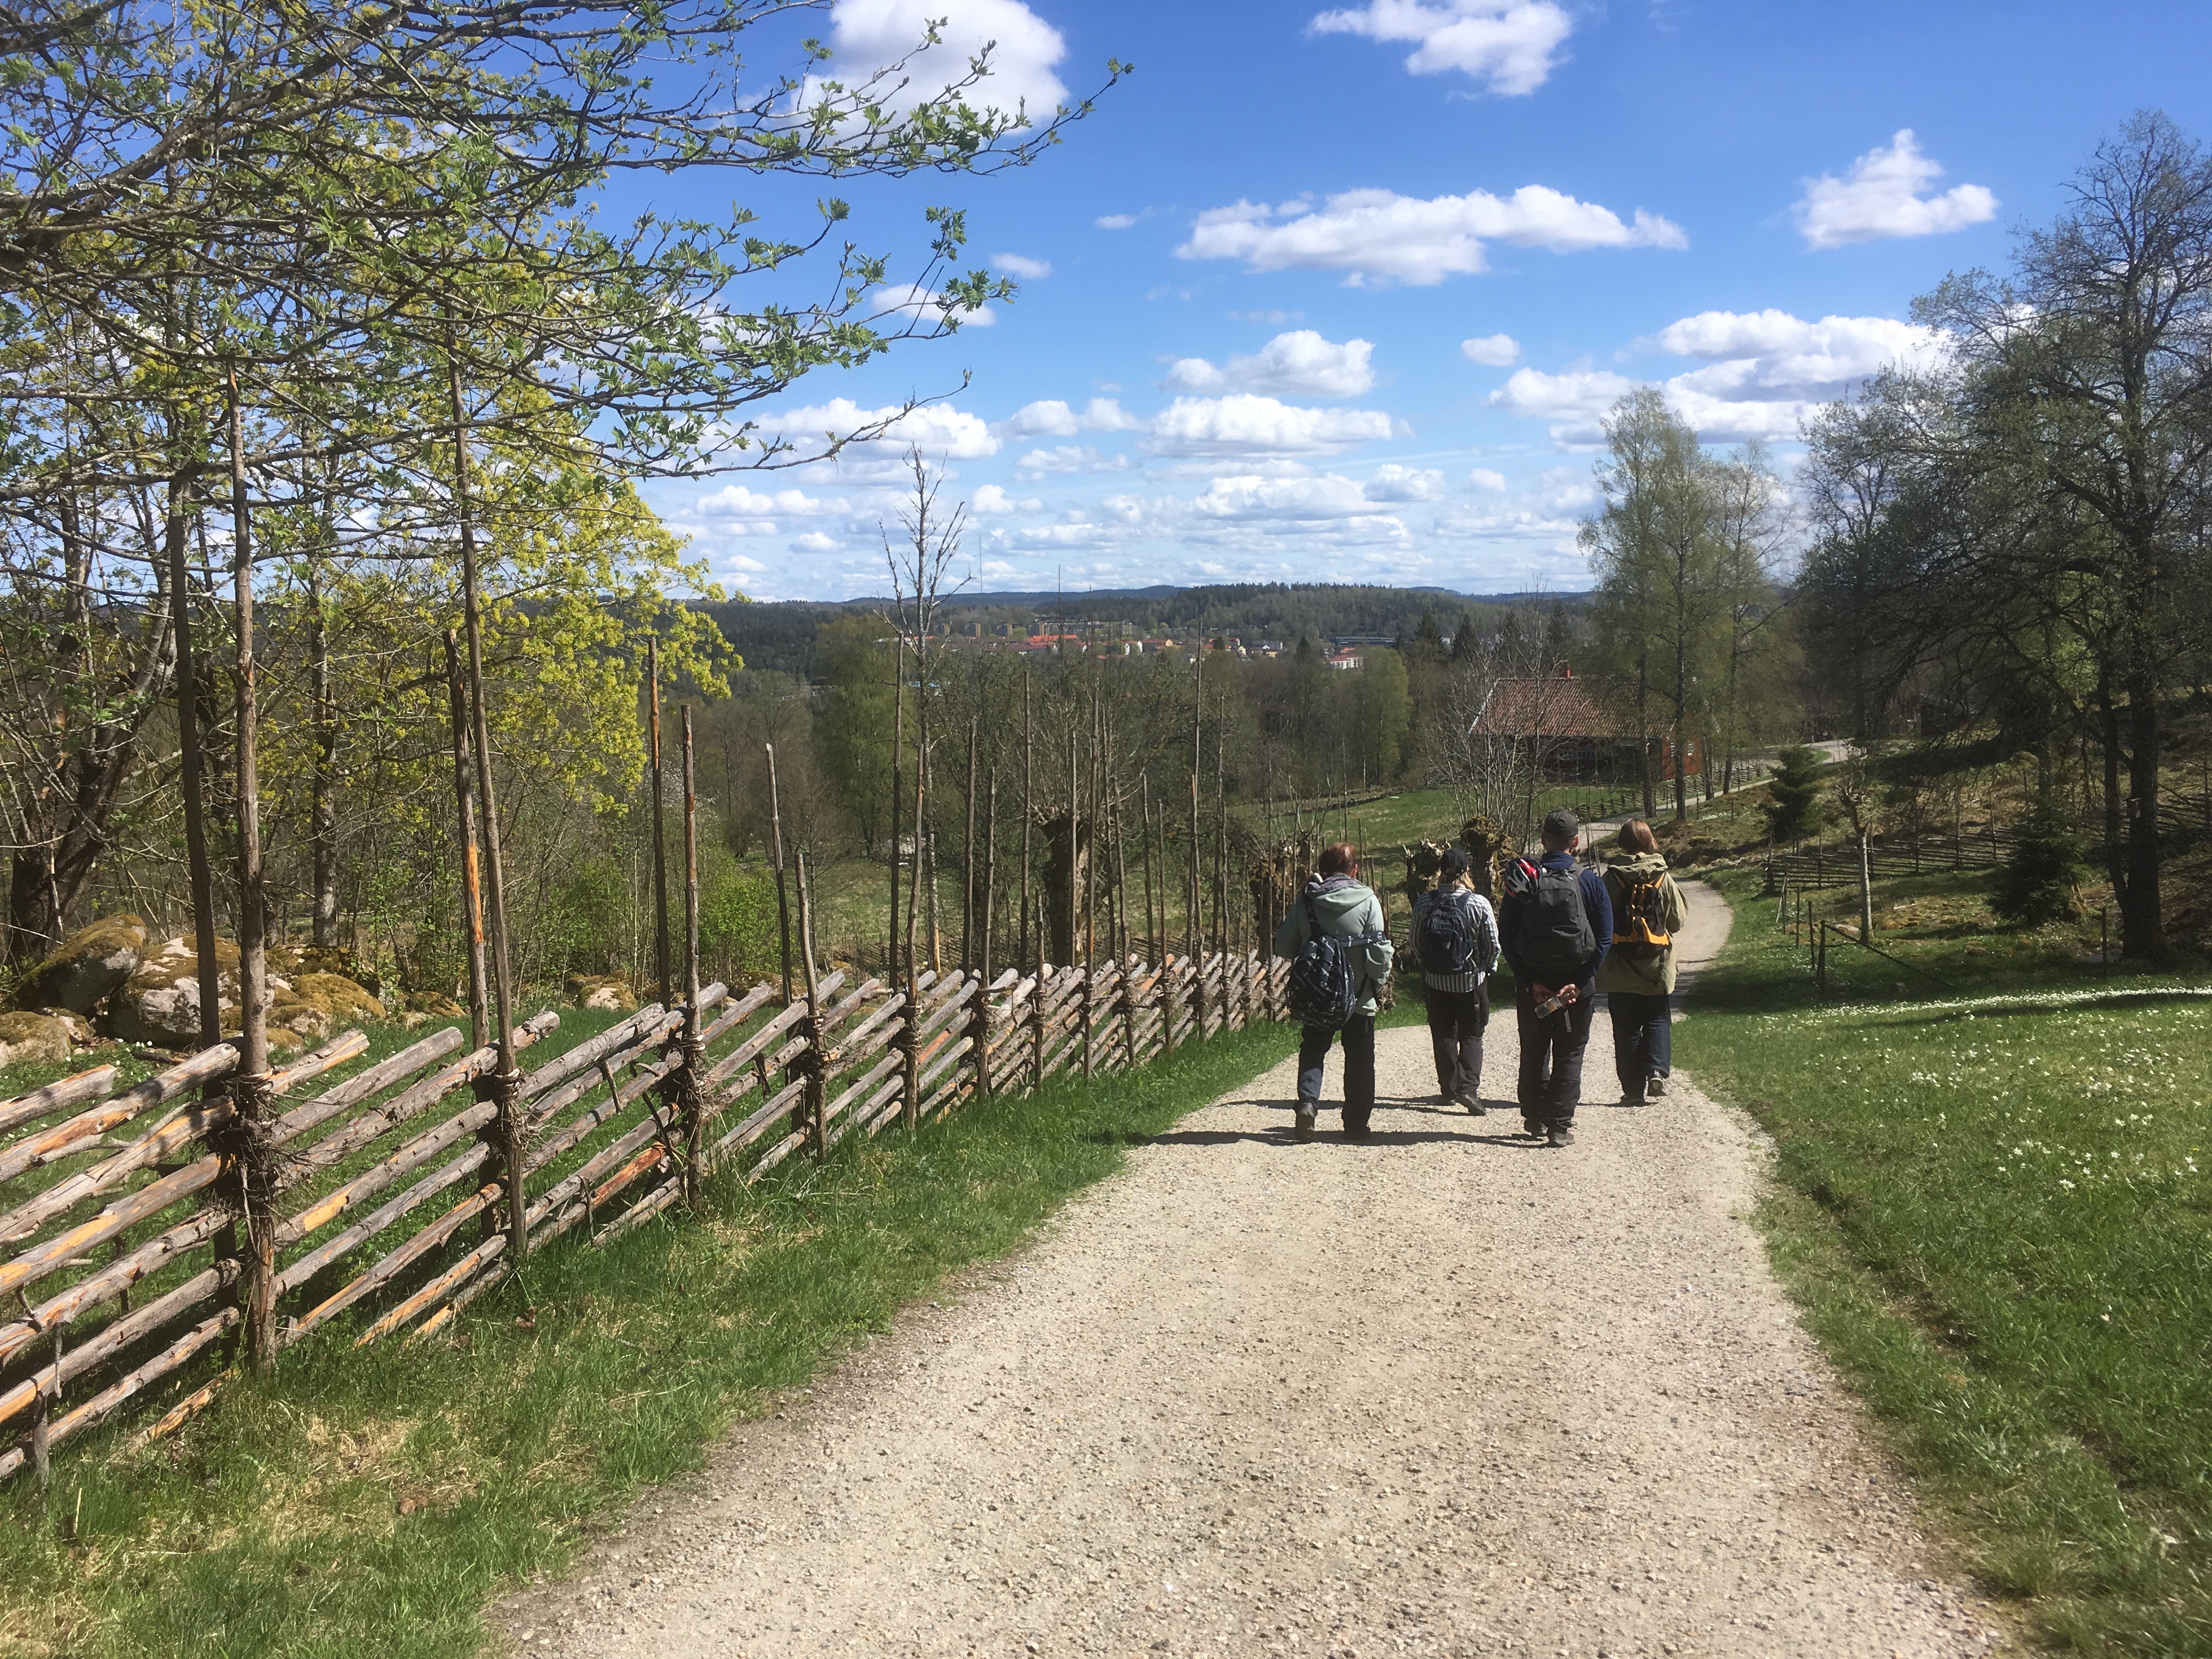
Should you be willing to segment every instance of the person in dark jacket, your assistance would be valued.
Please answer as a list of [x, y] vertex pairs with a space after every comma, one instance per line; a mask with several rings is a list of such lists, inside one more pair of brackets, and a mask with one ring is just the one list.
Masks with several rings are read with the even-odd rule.
[[[1518, 1092], [1525, 1133], [1558, 1147], [1571, 1144], [1584, 1057], [1595, 1016], [1595, 979], [1614, 934], [1612, 908], [1601, 872], [1578, 869], [1573, 851], [1580, 835], [1579, 820], [1571, 811], [1561, 807], [1547, 815], [1541, 828], [1542, 851], [1533, 880], [1509, 878], [1500, 915], [1501, 945], [1514, 975], [1520, 1050]], [[1557, 992], [1567, 994], [1566, 1006], [1540, 1018], [1534, 1009]]]
[[1437, 906], [1450, 906], [1458, 915], [1457, 932], [1468, 949], [1465, 963], [1438, 965], [1462, 968], [1462, 972], [1436, 971], [1426, 959], [1421, 963], [1427, 1015], [1441, 1103], [1459, 1105], [1474, 1116], [1485, 1115], [1480, 1098], [1484, 1034], [1490, 1012], [1486, 980], [1497, 965], [1498, 949], [1496, 921], [1488, 897], [1475, 888], [1469, 854], [1456, 847], [1445, 851], [1437, 886], [1414, 900], [1413, 930], [1416, 941], [1423, 939], [1425, 924]]

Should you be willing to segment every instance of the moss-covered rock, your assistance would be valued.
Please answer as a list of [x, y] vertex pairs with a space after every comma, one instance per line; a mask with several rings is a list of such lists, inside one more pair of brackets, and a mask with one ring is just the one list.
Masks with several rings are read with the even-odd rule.
[[0, 1013], [0, 1067], [26, 1062], [56, 1063], [68, 1060], [71, 1051], [72, 1023], [63, 1014], [18, 1011]]
[[640, 1006], [636, 994], [621, 975], [571, 975], [563, 982], [563, 991], [581, 1008], [629, 1012]]
[[60, 945], [23, 980], [9, 1000], [11, 1007], [28, 1012], [48, 1007], [90, 1015], [141, 967], [149, 945], [148, 925], [137, 915], [121, 914], [95, 921], [66, 936]]
[[[201, 1036], [198, 955], [191, 943], [179, 936], [163, 942], [108, 999], [101, 1030], [122, 1042], [179, 1049], [197, 1047]], [[222, 1029], [235, 1030], [238, 1023], [238, 949], [233, 942], [218, 939], [216, 946]]]

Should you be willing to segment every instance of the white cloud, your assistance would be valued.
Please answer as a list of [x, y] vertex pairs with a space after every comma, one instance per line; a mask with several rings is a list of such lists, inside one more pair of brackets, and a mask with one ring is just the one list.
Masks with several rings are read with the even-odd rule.
[[1002, 252], [990, 256], [989, 263], [995, 268], [1014, 276], [1029, 280], [1044, 279], [1052, 274], [1051, 262], [1009, 252]]
[[1028, 403], [1006, 421], [994, 424], [994, 431], [1017, 438], [1040, 435], [1072, 435], [1079, 430], [1075, 413], [1063, 399], [1044, 399]]
[[1386, 464], [1376, 468], [1364, 490], [1367, 500], [1378, 502], [1413, 502], [1440, 500], [1444, 493], [1443, 473], [1438, 470], [1413, 468], [1396, 464]]
[[1393, 434], [1389, 415], [1378, 410], [1329, 410], [1288, 405], [1273, 398], [1239, 392], [1218, 398], [1178, 398], [1152, 424], [1148, 450], [1166, 456], [1221, 456], [1330, 453]]
[[978, 459], [997, 453], [1001, 443], [980, 417], [943, 404], [927, 404], [898, 416], [894, 406], [865, 410], [848, 398], [838, 398], [821, 405], [805, 406], [763, 418], [762, 425], [802, 442], [829, 434], [842, 435], [886, 420], [890, 422], [881, 441], [856, 447], [863, 450], [894, 447], [900, 451], [913, 444], [934, 459]]
[[1177, 256], [1186, 258], [1240, 258], [1255, 272], [1292, 269], [1345, 270], [1350, 287], [1393, 282], [1426, 286], [1486, 269], [1485, 240], [1565, 252], [1604, 246], [1687, 246], [1686, 234], [1670, 222], [1638, 209], [1628, 224], [1610, 210], [1540, 185], [1525, 185], [1504, 198], [1483, 191], [1426, 199], [1405, 197], [1386, 189], [1362, 189], [1331, 195], [1318, 210], [1305, 198], [1274, 205], [1243, 202], [1200, 213]]
[[1808, 246], [1821, 250], [1869, 240], [1920, 236], [1953, 231], [1993, 219], [1999, 202], [1985, 186], [1966, 183], [1934, 197], [1923, 193], [1945, 173], [1942, 166], [1919, 151], [1911, 129], [1899, 130], [1888, 148], [1877, 148], [1857, 158], [1842, 180], [1826, 174], [1810, 181], [1793, 211]]
[[1468, 475], [1468, 480], [1479, 489], [1493, 493], [1503, 493], [1508, 487], [1508, 482], [1503, 474], [1491, 469], [1475, 468]]
[[[1024, 108], [1033, 121], [1048, 114], [1066, 97], [1066, 89], [1052, 70], [1066, 54], [1061, 35], [1019, 0], [836, 0], [827, 69], [807, 77], [800, 103], [814, 103], [824, 81], [833, 80], [854, 89], [904, 58], [904, 67], [874, 88], [877, 100], [893, 111], [904, 112], [967, 76], [969, 63], [992, 46], [988, 77], [961, 94], [963, 101], [976, 108], [994, 108], [1010, 113]], [[917, 51], [930, 22], [942, 19], [939, 43]]]
[[1232, 310], [1225, 313], [1229, 320], [1279, 326], [1286, 322], [1304, 320], [1303, 311], [1276, 309], [1263, 309], [1249, 311]]
[[820, 532], [811, 532], [795, 538], [789, 544], [792, 551], [807, 553], [824, 553], [836, 550], [840, 544], [831, 537]]
[[1019, 511], [1032, 512], [1041, 510], [1044, 503], [1037, 498], [1014, 499], [1000, 485], [987, 484], [978, 489], [969, 499], [969, 505], [974, 513], [980, 515], [1000, 515]]
[[[1778, 309], [1753, 313], [1709, 312], [1680, 319], [1632, 345], [1631, 349], [1701, 359], [1704, 364], [1659, 382], [1671, 408], [1709, 441], [1726, 442], [1759, 437], [1785, 441], [1796, 438], [1805, 418], [1820, 406], [1844, 396], [1860, 381], [1889, 366], [1923, 367], [1939, 359], [1943, 343], [1937, 331], [1889, 319], [1831, 316], [1810, 322]], [[1515, 372], [1487, 401], [1517, 414], [1553, 421], [1552, 438], [1570, 447], [1601, 442], [1601, 417], [1639, 380], [1613, 371], [1582, 369], [1555, 374], [1524, 368]]]
[[1254, 355], [1231, 358], [1221, 368], [1201, 357], [1175, 361], [1161, 384], [1168, 389], [1200, 392], [1233, 390], [1297, 396], [1343, 397], [1362, 394], [1372, 387], [1371, 342], [1356, 338], [1340, 344], [1330, 342], [1315, 330], [1298, 330], [1278, 335]]
[[798, 489], [784, 489], [771, 492], [757, 491], [742, 483], [733, 483], [702, 497], [693, 503], [691, 510], [702, 514], [750, 520], [793, 516], [809, 516], [845, 510], [845, 503], [806, 495]]
[[1140, 216], [1130, 214], [1115, 214], [1097, 216], [1094, 221], [1095, 227], [1107, 230], [1122, 230], [1132, 227], [1138, 222]]
[[875, 289], [869, 297], [878, 315], [905, 314], [931, 328], [947, 324], [960, 327], [994, 326], [997, 317], [988, 306], [969, 307], [921, 284], [902, 284]]
[[1110, 398], [1093, 397], [1079, 419], [1083, 430], [1096, 432], [1109, 432], [1143, 429], [1146, 423], [1121, 409], [1117, 401]]
[[1018, 458], [1018, 477], [1033, 477], [1050, 474], [1105, 472], [1130, 470], [1133, 464], [1127, 456], [1102, 454], [1094, 446], [1064, 445], [1032, 450]]
[[1510, 335], [1501, 332], [1492, 336], [1470, 338], [1462, 341], [1460, 347], [1462, 356], [1470, 362], [1493, 367], [1506, 367], [1516, 361], [1522, 352], [1519, 345]]
[[1542, 84], [1555, 65], [1558, 50], [1573, 28], [1568, 12], [1551, 0], [1443, 0], [1442, 4], [1425, 4], [1418, 0], [1370, 0], [1364, 8], [1325, 12], [1313, 20], [1313, 32], [1361, 34], [1380, 41], [1419, 43], [1404, 66], [1414, 75], [1458, 70], [1502, 95], [1526, 94]]

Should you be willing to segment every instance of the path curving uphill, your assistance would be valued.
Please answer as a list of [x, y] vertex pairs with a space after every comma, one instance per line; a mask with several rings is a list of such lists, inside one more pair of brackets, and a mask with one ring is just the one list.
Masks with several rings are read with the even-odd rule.
[[[516, 1596], [499, 1615], [524, 1652], [608, 1659], [842, 1655], [1728, 1655], [1832, 1658], [1981, 1655], [1996, 1638], [1974, 1607], [1930, 1571], [1907, 1490], [1797, 1324], [1748, 1222], [1763, 1155], [1743, 1121], [1680, 1083], [1668, 1102], [1635, 1111], [1612, 1107], [1601, 1018], [1575, 1146], [1552, 1152], [1516, 1136], [1510, 1010], [1492, 1025], [1481, 1120], [1436, 1107], [1424, 1030], [1384, 1033], [1374, 1136], [1291, 1144], [1291, 1069], [1279, 1067], [1161, 1135], [1019, 1256], [971, 1278], [956, 1304], [916, 1310], [806, 1399], [741, 1431], [688, 1488], [655, 1495], [575, 1582]], [[1726, 933], [1726, 907], [1694, 883], [1686, 955], [1710, 957]]]

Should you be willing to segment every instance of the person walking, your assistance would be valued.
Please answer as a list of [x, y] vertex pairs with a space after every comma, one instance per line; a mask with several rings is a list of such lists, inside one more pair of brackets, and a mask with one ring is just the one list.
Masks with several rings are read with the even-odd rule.
[[1686, 919], [1686, 905], [1647, 822], [1632, 817], [1622, 824], [1617, 836], [1618, 855], [1608, 860], [1603, 878], [1613, 915], [1612, 946], [1596, 972], [1595, 988], [1605, 996], [1613, 1034], [1614, 1061], [1624, 1106], [1637, 1106], [1664, 1097], [1671, 1067], [1672, 996], [1677, 985], [1674, 937]]
[[1295, 1139], [1311, 1142], [1322, 1096], [1325, 1059], [1333, 1040], [1340, 1036], [1344, 1052], [1343, 1127], [1348, 1139], [1367, 1135], [1375, 1100], [1375, 1023], [1377, 992], [1392, 970], [1394, 956], [1380, 901], [1373, 891], [1358, 881], [1358, 860], [1353, 847], [1340, 843], [1324, 848], [1318, 860], [1318, 872], [1291, 908], [1274, 936], [1274, 954], [1299, 963], [1310, 941], [1321, 938], [1341, 942], [1328, 953], [1349, 975], [1345, 991], [1351, 1013], [1340, 1024], [1304, 1024], [1299, 1050]]
[[1470, 854], [1455, 847], [1445, 851], [1437, 886], [1416, 898], [1413, 915], [1413, 935], [1425, 988], [1427, 1018], [1442, 1104], [1461, 1104], [1472, 1116], [1485, 1115], [1480, 1097], [1484, 1035], [1490, 1012], [1487, 981], [1498, 959], [1498, 923], [1488, 898], [1475, 888]]
[[1595, 1015], [1595, 977], [1609, 949], [1614, 927], [1606, 883], [1599, 871], [1578, 869], [1573, 851], [1580, 834], [1579, 820], [1571, 810], [1559, 807], [1546, 816], [1541, 827], [1542, 855], [1536, 861], [1517, 860], [1509, 869], [1499, 925], [1503, 951], [1514, 973], [1520, 1054], [1517, 1091], [1525, 1133], [1559, 1148], [1571, 1144], [1584, 1058]]

